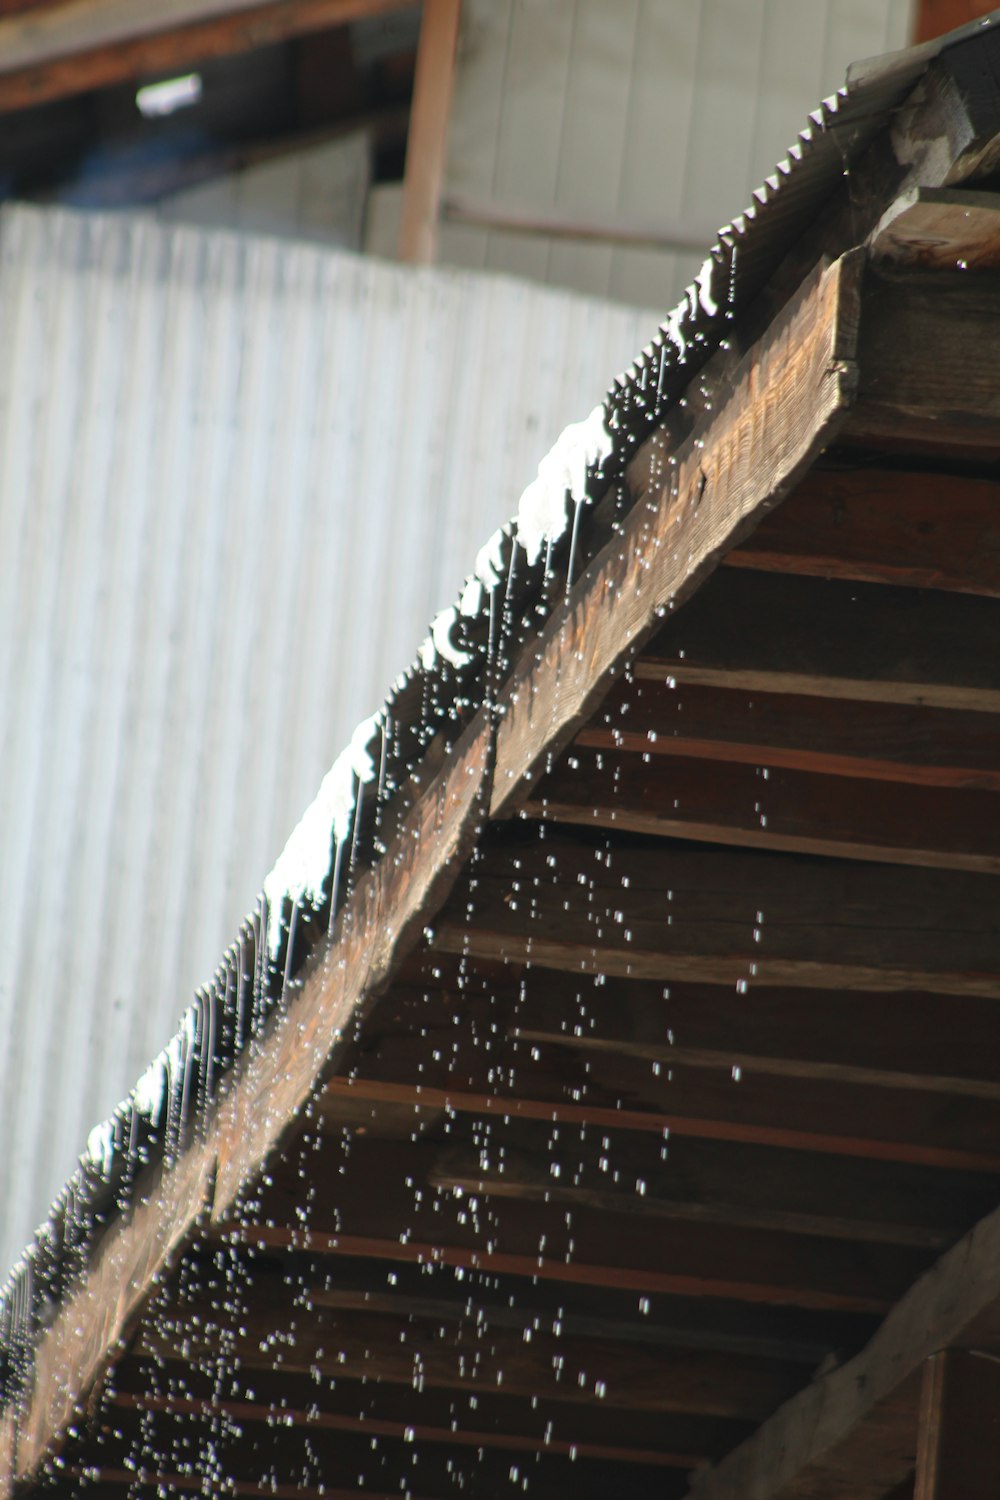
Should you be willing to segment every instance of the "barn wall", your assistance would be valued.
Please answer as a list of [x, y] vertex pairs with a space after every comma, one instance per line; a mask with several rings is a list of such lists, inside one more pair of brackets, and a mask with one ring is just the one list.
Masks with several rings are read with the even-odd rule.
[[374, 708], [442, 605], [451, 601], [483, 538], [512, 511], [525, 480], [564, 423], [586, 413], [653, 330], [654, 316], [500, 278], [390, 267], [324, 248], [128, 219], [18, 208], [0, 213], [0, 884], [4, 945], [0, 976], [0, 1279], [66, 1178], [92, 1124], [106, 1116], [171, 1033], [195, 986], [211, 973], [289, 832], [357, 720]]

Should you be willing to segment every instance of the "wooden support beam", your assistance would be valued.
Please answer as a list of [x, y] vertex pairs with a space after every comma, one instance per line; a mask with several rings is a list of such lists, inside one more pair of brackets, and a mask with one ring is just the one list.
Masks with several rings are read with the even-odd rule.
[[[393, 1384], [473, 1392], [502, 1390], [512, 1395], [588, 1407], [760, 1420], [797, 1388], [801, 1373], [778, 1362], [691, 1351], [680, 1353], [603, 1340], [598, 1344], [541, 1328], [526, 1340], [522, 1334], [479, 1324], [474, 1310], [461, 1326], [444, 1325], [436, 1317], [398, 1317], [376, 1312], [315, 1308], [305, 1318], [293, 1308], [269, 1306], [258, 1293], [251, 1309], [242, 1315], [235, 1351], [242, 1367], [357, 1379], [364, 1377]], [[232, 1332], [212, 1306], [195, 1303], [163, 1312], [137, 1335], [136, 1350], [146, 1358], [189, 1361], [215, 1358], [222, 1348], [233, 1349]]]
[[883, 216], [870, 239], [871, 251], [876, 260], [900, 267], [912, 267], [927, 270], [949, 270], [976, 271], [1000, 269], [1000, 199], [995, 193], [947, 188], [913, 188], [894, 203]]
[[[181, 1418], [229, 1418], [235, 1423], [278, 1425], [314, 1431], [354, 1434], [366, 1437], [460, 1448], [475, 1448], [493, 1452], [549, 1454], [585, 1462], [596, 1459], [613, 1463], [692, 1469], [706, 1463], [704, 1452], [633, 1448], [589, 1441], [583, 1423], [577, 1440], [554, 1438], [546, 1441], [538, 1436], [454, 1426], [431, 1426], [421, 1422], [391, 1421], [369, 1416], [330, 1412], [316, 1405], [299, 1410], [284, 1404], [202, 1399], [144, 1394], [118, 1393], [111, 1398], [111, 1405], [127, 1411], [155, 1414], [161, 1413]], [[317, 1296], [317, 1305], [323, 1305], [323, 1297]]]
[[[845, 1089], [811, 1080], [796, 1088], [749, 1069], [734, 1088], [731, 1063], [712, 1078], [699, 1071], [692, 1082], [682, 1066], [668, 1068], [661, 1089], [648, 1068], [615, 1069], [610, 1076], [636, 1086], [621, 1093], [634, 1103], [642, 1101], [642, 1073], [651, 1099], [649, 1108], [628, 1108], [613, 1091], [600, 1089], [607, 1068], [588, 1058], [587, 1071], [578, 1070], [552, 1090], [536, 1088], [536, 1097], [494, 1091], [479, 1093], [460, 1088], [359, 1079], [331, 1079], [323, 1098], [323, 1114], [329, 1121], [386, 1139], [415, 1138], [426, 1118], [452, 1112], [509, 1120], [530, 1120], [586, 1128], [634, 1131], [662, 1138], [671, 1135], [991, 1174], [1000, 1171], [1000, 1154], [982, 1127], [968, 1145], [959, 1141], [963, 1129], [953, 1129], [945, 1145], [936, 1132], [953, 1112], [947, 1103], [937, 1119], [920, 1093], [901, 1110], [897, 1095], [888, 1101], [883, 1090]], [[401, 1130], [396, 1109], [408, 1117], [409, 1131]], [[564, 1038], [561, 1047], [575, 1052], [573, 1038]], [[588, 1092], [598, 1096], [590, 1102], [575, 1102]], [[995, 1125], [995, 1109], [984, 1123]], [[382, 1122], [386, 1113], [391, 1117], [388, 1131]]]
[[914, 1500], [992, 1500], [997, 1491], [998, 1455], [1000, 1451], [1000, 1359], [996, 1354], [949, 1347], [930, 1356], [925, 1365], [920, 1410], [915, 1491]]
[[768, 753], [744, 763], [713, 757], [674, 758], [667, 770], [645, 751], [639, 755], [578, 747], [567, 753], [553, 771], [539, 782], [523, 807], [524, 815], [577, 826], [610, 829], [754, 849], [776, 850], [930, 868], [1000, 874], [1000, 848], [995, 833], [1000, 807], [996, 792], [962, 788], [894, 786], [888, 779], [825, 774], [803, 767], [776, 766]]
[[[129, 1354], [116, 1367], [114, 1389], [102, 1395], [99, 1420], [113, 1422], [127, 1400], [139, 1412], [152, 1401], [154, 1410], [161, 1399], [189, 1403], [201, 1403], [209, 1412], [232, 1405], [251, 1409], [236, 1419], [252, 1438], [258, 1410], [270, 1414], [270, 1423], [329, 1431], [367, 1431], [388, 1437], [412, 1429], [440, 1447], [476, 1448], [475, 1435], [489, 1436], [484, 1449], [495, 1454], [549, 1450], [563, 1458], [587, 1445], [591, 1460], [646, 1464], [663, 1471], [675, 1466], [659, 1458], [688, 1455], [697, 1462], [720, 1457], [752, 1432], [752, 1423], [714, 1417], [682, 1416], [567, 1402], [542, 1404], [497, 1388], [457, 1397], [453, 1391], [338, 1376], [320, 1380], [288, 1370], [228, 1368], [221, 1401], [215, 1364], [202, 1368], [171, 1361], [167, 1381], [158, 1363]], [[580, 1294], [571, 1289], [504, 1282], [503, 1300], [512, 1292], [525, 1315], [517, 1333], [542, 1328], [579, 1331], [568, 1309]], [[418, 1268], [409, 1281], [424, 1288], [446, 1279], [455, 1295], [446, 1318], [436, 1301], [421, 1314], [442, 1318], [451, 1326], [468, 1322], [470, 1294], [481, 1297], [489, 1330], [497, 1313], [496, 1291], [471, 1275], [457, 1282], [453, 1272], [427, 1272]], [[809, 1326], [789, 1362], [798, 1362], [800, 1379], [809, 1371], [808, 1344], [813, 1339], [812, 1367], [832, 1349], [839, 1347], [843, 1315], [804, 1315]], [[735, 1308], [731, 1321], [746, 1324], [748, 1310], [773, 1335], [755, 1337], [753, 1349], [732, 1344], [730, 1352], [784, 1362], [786, 1345], [773, 1325], [790, 1322], [779, 1313]], [[295, 1280], [299, 1289], [341, 1284], [355, 1266], [344, 1258], [317, 1264], [308, 1256], [309, 1281]], [[409, 1268], [400, 1265], [387, 1272], [384, 1263], [367, 1267], [369, 1285], [382, 1287], [405, 1283]], [[618, 1323], [595, 1319], [589, 1338], [617, 1337]], [[270, 1251], [267, 1258], [289, 1272], [303, 1263], [294, 1254]], [[539, 1305], [539, 1290], [551, 1293], [535, 1319], [530, 1310]], [[629, 1317], [636, 1317], [636, 1299], [626, 1293]], [[411, 1312], [404, 1297], [395, 1311], [405, 1318]], [[671, 1344], [669, 1338], [644, 1341], [652, 1347]], [[642, 1325], [655, 1319], [656, 1302]], [[239, 1274], [254, 1275], [241, 1260]], [[706, 1317], [704, 1328], [713, 1333], [712, 1321]], [[816, 1330], [830, 1330], [816, 1342]], [[674, 1347], [690, 1347], [681, 1340]]]
[[435, 260], [439, 217], [444, 179], [448, 129], [462, 0], [424, 0], [408, 139], [398, 259], [415, 264], [430, 264]]
[[1000, 1081], [942, 1075], [938, 1073], [916, 1073], [833, 1062], [824, 1059], [772, 1056], [742, 1050], [738, 1042], [731, 1048], [692, 1047], [664, 1040], [658, 1043], [613, 1040], [520, 1028], [517, 1034], [524, 1042], [546, 1046], [561, 1046], [587, 1053], [598, 1051], [651, 1060], [668, 1067], [750, 1072], [774, 1078], [788, 1078], [857, 1085], [865, 1087], [956, 1095], [1000, 1102]]
[[1000, 400], [994, 376], [1000, 356], [1000, 277], [990, 271], [974, 275], [959, 271], [893, 273], [871, 266], [866, 274], [857, 358], [860, 375], [856, 401], [843, 432], [844, 440], [858, 444], [993, 459], [1000, 455]]
[[666, 666], [640, 659], [628, 680], [619, 682], [605, 700], [597, 717], [576, 736], [575, 746], [652, 758], [694, 758], [761, 767], [778, 767], [836, 777], [857, 778], [921, 787], [1000, 789], [1000, 716], [904, 704], [766, 691], [762, 686], [734, 688], [687, 681]]
[[[800, 1393], [737, 1450], [693, 1483], [691, 1500], [840, 1500], [847, 1493], [855, 1500], [881, 1500], [895, 1486], [904, 1486], [912, 1473], [916, 1456], [917, 1418], [925, 1362], [944, 1347], [959, 1346], [996, 1354], [1000, 1348], [1000, 1209], [982, 1221], [906, 1293], [862, 1352]], [[950, 1492], [964, 1500], [965, 1490]]]
[[[673, 979], [735, 985], [741, 981], [801, 988], [861, 988], [873, 991], [922, 990], [940, 994], [1000, 996], [1000, 935], [996, 930], [994, 876], [811, 859], [715, 847], [649, 846], [625, 836], [582, 838], [549, 827], [540, 841], [529, 824], [520, 823], [494, 831], [476, 873], [463, 879], [434, 929], [433, 946], [444, 951], [589, 973], [668, 981]], [[569, 888], [578, 892], [573, 902], [564, 899]]]
[[708, 686], [842, 700], [929, 707], [969, 713], [1000, 713], [1000, 691], [992, 662], [1000, 658], [1000, 613], [991, 599], [909, 587], [886, 588], [870, 583], [765, 574], [722, 568], [652, 640], [631, 669], [634, 677], [665, 684], [701, 683]]
[[634, 506], [613, 546], [590, 566], [572, 593], [565, 609], [556, 612], [522, 670], [515, 674], [502, 696], [491, 814], [511, 812], [552, 752], [564, 745], [589, 716], [625, 658], [652, 633], [663, 614], [693, 594], [723, 554], [787, 493], [840, 425], [852, 397], [859, 263], [849, 256], [809, 282], [793, 307], [752, 351], [735, 379], [731, 396], [703, 434], [697, 434], [679, 451], [671, 477], [662, 482], [654, 504]]
[[[1000, 596], [1000, 482], [948, 474], [865, 468], [848, 470], [814, 468], [779, 509], [766, 515], [752, 535], [724, 558], [725, 566], [820, 577]], [[1000, 197], [990, 197], [1000, 219]]]
[[[598, 1208], [623, 1220], [645, 1218], [781, 1231], [786, 1233], [942, 1250], [961, 1237], [956, 1223], [927, 1227], [935, 1212], [932, 1204], [922, 1216], [901, 1203], [888, 1174], [876, 1163], [884, 1198], [879, 1203], [863, 1173], [852, 1183], [849, 1169], [830, 1172], [830, 1162], [793, 1152], [729, 1146], [680, 1138], [672, 1145], [666, 1160], [654, 1160], [651, 1151], [622, 1150], [617, 1141], [604, 1147], [560, 1143], [560, 1160], [553, 1162], [549, 1145], [538, 1136], [533, 1143], [510, 1144], [505, 1130], [502, 1151], [491, 1154], [474, 1146], [449, 1146], [440, 1153], [428, 1177], [433, 1187], [463, 1194]], [[605, 1171], [597, 1170], [594, 1159], [600, 1151]], [[810, 1182], [818, 1186], [814, 1196], [807, 1191]]]
[[372, 15], [408, 8], [417, 0], [74, 0], [31, 14], [0, 19], [0, 114], [115, 84], [189, 69], [210, 59], [241, 53]]

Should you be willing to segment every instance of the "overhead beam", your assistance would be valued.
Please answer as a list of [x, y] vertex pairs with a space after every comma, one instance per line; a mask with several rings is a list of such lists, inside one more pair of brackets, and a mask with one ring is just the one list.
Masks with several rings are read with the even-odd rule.
[[460, 1324], [443, 1324], [438, 1317], [314, 1307], [306, 1319], [293, 1307], [270, 1304], [258, 1291], [253, 1307], [240, 1316], [240, 1332], [234, 1343], [224, 1318], [206, 1302], [180, 1306], [142, 1327], [136, 1340], [136, 1351], [149, 1358], [194, 1361], [216, 1357], [221, 1347], [234, 1352], [242, 1367], [382, 1381], [392, 1384], [495, 1393], [500, 1386], [510, 1395], [605, 1408], [760, 1421], [797, 1387], [801, 1372], [778, 1361], [690, 1350], [674, 1351], [605, 1339], [598, 1342], [542, 1328], [526, 1340], [522, 1332], [480, 1324], [475, 1311]]
[[918, 452], [970, 455], [992, 460], [1000, 454], [1000, 396], [996, 390], [995, 373], [1000, 355], [1000, 275], [991, 271], [972, 275], [962, 270], [894, 273], [872, 266], [866, 273], [857, 357], [860, 373], [857, 400], [843, 431], [844, 440]]
[[[692, 1484], [690, 1500], [840, 1500], [847, 1493], [855, 1500], [881, 1500], [895, 1486], [905, 1484], [913, 1471], [918, 1413], [925, 1361], [948, 1346], [1000, 1351], [1000, 1209], [983, 1220], [911, 1287], [895, 1306], [867, 1347], [842, 1367], [815, 1381], [773, 1416], [749, 1440]], [[990, 1467], [995, 1478], [994, 1449]]]
[[491, 814], [501, 816], [518, 804], [543, 763], [584, 723], [627, 655], [645, 641], [665, 612], [690, 597], [726, 551], [789, 491], [842, 422], [852, 398], [860, 261], [849, 255], [811, 279], [790, 310], [779, 318], [737, 373], [729, 399], [707, 427], [682, 447], [670, 472], [650, 502], [634, 506], [613, 546], [593, 563], [543, 633], [538, 647], [502, 693]]
[[993, 791], [959, 787], [897, 785], [886, 778], [865, 778], [863, 765], [833, 776], [804, 764], [786, 766], [766, 751], [755, 760], [694, 755], [674, 759], [667, 773], [644, 748], [641, 754], [574, 748], [537, 786], [522, 808], [526, 816], [586, 827], [597, 827], [747, 848], [776, 850], [929, 868], [1000, 873], [1000, 856], [993, 830], [1000, 807]]
[[914, 188], [897, 200], [884, 214], [870, 240], [872, 254], [878, 260], [897, 266], [918, 267], [927, 270], [951, 270], [976, 271], [1000, 269], [1000, 199], [993, 193], [963, 189], [935, 188]]
[[[725, 557], [724, 566], [922, 588], [929, 588], [1000, 597], [1000, 541], [998, 535], [1000, 484], [996, 480], [940, 473], [860, 467], [848, 469], [814, 468], [778, 510], [767, 515], [749, 538]], [[994, 218], [1000, 220], [1000, 196], [976, 194], [990, 199]]]
[[214, 58], [237, 54], [369, 16], [411, 8], [417, 0], [69, 0], [41, 11], [0, 19], [0, 113], [14, 111], [94, 89], [187, 69]]
[[916, 1477], [914, 1500], [993, 1500], [997, 1490], [997, 1467], [1000, 1448], [1000, 1358], [974, 1350], [946, 1348], [930, 1356], [925, 1366], [920, 1407]]
[[[407, 1138], [419, 1129], [422, 1119], [446, 1111], [508, 1119], [640, 1132], [664, 1139], [667, 1134], [709, 1141], [722, 1141], [971, 1172], [1000, 1173], [1000, 1151], [913, 1139], [909, 1122], [901, 1140], [887, 1127], [882, 1135], [858, 1135], [858, 1122], [853, 1116], [844, 1130], [818, 1130], [816, 1117], [806, 1118], [767, 1081], [775, 1105], [769, 1119], [743, 1102], [751, 1090], [745, 1087], [732, 1100], [729, 1111], [709, 1105], [707, 1085], [701, 1084], [706, 1106], [704, 1112], [625, 1108], [617, 1100], [595, 1103], [567, 1101], [565, 1085], [555, 1095], [536, 1097], [360, 1079], [331, 1078], [323, 1099], [323, 1112], [336, 1122], [348, 1121], [380, 1135], [382, 1113], [397, 1107], [404, 1111]], [[889, 1113], [883, 1097], [869, 1098], [868, 1115]], [[841, 1098], [857, 1107], [857, 1095]], [[562, 1043], [572, 1051], [572, 1038]], [[731, 1076], [731, 1062], [722, 1076]], [[403, 1134], [392, 1127], [387, 1135]]]
[[461, 12], [461, 0], [424, 0], [407, 147], [398, 259], [414, 264], [429, 264], [435, 261], [444, 178], [448, 131]]

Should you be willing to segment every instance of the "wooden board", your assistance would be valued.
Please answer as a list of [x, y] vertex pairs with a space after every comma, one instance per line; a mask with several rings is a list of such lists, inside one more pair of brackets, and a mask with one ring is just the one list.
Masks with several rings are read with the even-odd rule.
[[845, 441], [919, 452], [970, 453], [989, 460], [1000, 454], [1000, 396], [994, 376], [1000, 355], [1000, 277], [990, 271], [974, 275], [960, 271], [892, 273], [871, 267], [866, 275], [857, 356], [860, 375], [856, 403], [842, 433]]
[[997, 791], [956, 787], [895, 785], [888, 779], [845, 774], [830, 775], [804, 767], [775, 766], [768, 751], [742, 763], [701, 756], [696, 746], [688, 757], [673, 756], [668, 764], [649, 753], [573, 747], [538, 785], [524, 806], [525, 815], [585, 827], [596, 827], [756, 849], [775, 850], [946, 869], [1000, 873], [1000, 798]]
[[918, 1409], [924, 1362], [941, 1348], [966, 1345], [996, 1352], [1000, 1344], [1000, 1209], [982, 1221], [899, 1301], [867, 1348], [841, 1368], [805, 1389], [734, 1453], [692, 1484], [692, 1500], [840, 1500], [846, 1492], [860, 1500], [881, 1500], [892, 1487], [905, 1485], [914, 1468]]
[[47, 7], [40, 15], [0, 19], [0, 112], [8, 112], [126, 81], [184, 70], [212, 58], [233, 55], [371, 15], [407, 8], [416, 0], [203, 0], [202, 4], [173, 0], [169, 6], [158, 0], [79, 0], [74, 4]]
[[721, 569], [650, 643], [631, 669], [635, 676], [665, 684], [695, 682], [714, 686], [856, 701], [918, 705], [968, 712], [1000, 713], [1000, 685], [994, 663], [1000, 658], [1000, 610], [992, 599], [902, 587], [889, 589], [872, 584]]
[[951, 474], [861, 467], [847, 470], [814, 468], [779, 509], [765, 516], [752, 535], [724, 558], [726, 566], [823, 577], [969, 592], [1000, 598], [1000, 482]]
[[900, 267], [912, 267], [934, 271], [949, 270], [976, 271], [1000, 269], [1000, 199], [996, 194], [965, 189], [919, 187], [912, 189], [890, 206], [880, 221], [869, 241], [874, 259]]
[[462, 0], [424, 0], [408, 137], [399, 250], [399, 260], [416, 264], [430, 264], [435, 260], [455, 62]]
[[516, 674], [503, 693], [491, 814], [506, 813], [523, 795], [545, 758], [566, 741], [594, 708], [627, 654], [646, 640], [663, 614], [694, 592], [726, 550], [792, 487], [841, 421], [852, 396], [858, 262], [848, 257], [810, 282], [792, 311], [781, 318], [747, 359], [722, 410], [677, 455], [668, 475], [661, 455], [659, 479], [653, 483], [647, 457], [644, 476], [632, 484], [654, 485], [646, 503], [635, 504], [620, 535], [586, 571], [563, 610], [556, 611], [526, 669]]
[[1000, 1363], [995, 1356], [971, 1350], [948, 1348], [931, 1355], [925, 1364], [920, 1409], [915, 1500], [992, 1500], [997, 1488], [997, 1455], [1000, 1444]]
[[463, 880], [434, 930], [434, 945], [444, 950], [518, 961], [529, 959], [550, 967], [644, 978], [770, 983], [837, 988], [849, 983], [872, 991], [906, 989], [1000, 997], [1000, 935], [996, 929], [994, 877], [961, 872], [885, 867], [850, 861], [826, 861], [720, 848], [650, 847], [625, 835], [577, 835], [547, 828], [544, 838], [528, 823], [494, 831], [471, 883]]

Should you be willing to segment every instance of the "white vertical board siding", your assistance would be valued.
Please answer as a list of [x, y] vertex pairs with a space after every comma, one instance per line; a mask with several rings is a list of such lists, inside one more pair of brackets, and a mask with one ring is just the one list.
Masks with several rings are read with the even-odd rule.
[[694, 246], [686, 252], [630, 247], [445, 222], [440, 239], [441, 260], [519, 274], [626, 302], [671, 308], [695, 273], [718, 228], [748, 204], [753, 190], [784, 155], [819, 99], [842, 85], [848, 63], [909, 44], [914, 0], [613, 0], [465, 0], [444, 190], [446, 199], [505, 212], [662, 231]]
[[121, 218], [17, 208], [0, 213], [0, 901], [4, 939], [0, 969], [0, 1268], [14, 1260], [70, 1171], [92, 1125], [106, 1116], [172, 1032], [196, 985], [210, 975], [327, 766], [412, 657], [433, 613], [453, 599], [483, 539], [515, 509], [521, 489], [564, 424], [586, 413], [653, 330], [655, 317], [500, 278], [387, 266], [327, 249]]
[[370, 175], [371, 144], [366, 132], [357, 133], [278, 155], [159, 198], [154, 211], [161, 218], [174, 222], [315, 240], [349, 249], [360, 249]]

